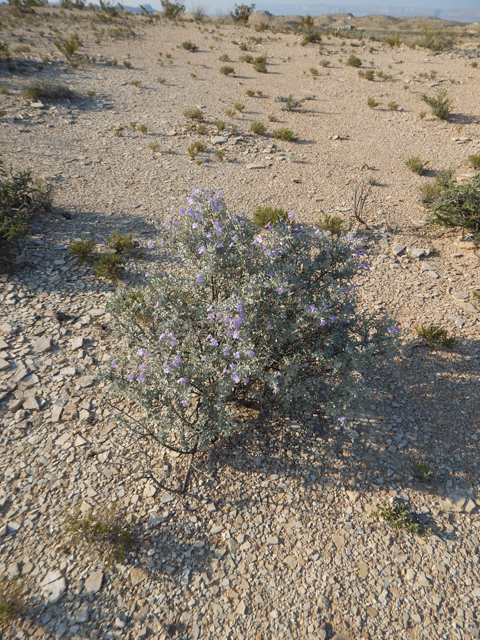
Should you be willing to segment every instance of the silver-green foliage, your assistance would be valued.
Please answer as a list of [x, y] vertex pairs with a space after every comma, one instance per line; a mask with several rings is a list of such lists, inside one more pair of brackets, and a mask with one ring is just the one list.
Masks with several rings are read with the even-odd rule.
[[369, 268], [358, 240], [296, 223], [292, 211], [285, 223], [260, 229], [244, 215], [231, 214], [219, 193], [194, 191], [186, 210], [181, 209], [160, 229], [160, 243], [165, 253], [159, 266], [146, 273], [143, 286], [119, 290], [112, 298], [110, 309], [118, 337], [118, 350], [107, 371], [114, 392], [137, 407], [127, 422], [140, 434], [184, 453], [202, 448], [240, 428], [242, 407], [257, 408], [264, 417], [282, 418], [287, 414], [317, 411], [343, 423], [348, 406], [361, 390], [361, 369], [374, 356], [391, 355], [397, 328], [387, 315], [373, 310], [360, 312], [354, 279], [360, 268]]

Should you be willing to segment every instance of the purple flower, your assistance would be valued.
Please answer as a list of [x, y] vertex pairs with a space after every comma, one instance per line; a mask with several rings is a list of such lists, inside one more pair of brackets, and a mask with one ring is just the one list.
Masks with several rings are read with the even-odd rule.
[[151, 274], [149, 273], [151, 272], [146, 272], [145, 274], [145, 278], [149, 278]]
[[279, 371], [278, 370], [275, 374], [275, 376], [280, 377], [282, 377], [282, 373]]
[[143, 371], [136, 380], [140, 383], [145, 379], [146, 375]]
[[170, 369], [168, 366], [165, 366], [163, 369], [163, 371], [165, 374], [169, 374], [171, 370]]
[[126, 378], [128, 382], [131, 382], [133, 380], [134, 376], [133, 374], [129, 374]]
[[240, 377], [235, 373], [231, 375], [231, 377], [235, 384], [238, 384], [240, 381]]
[[214, 337], [211, 341], [211, 345], [214, 346], [218, 346], [218, 342]]
[[288, 214], [288, 216], [290, 219], [294, 219], [295, 217], [295, 213], [292, 211], [291, 210]]
[[334, 323], [335, 321], [335, 317], [330, 317], [331, 322]]
[[182, 377], [177, 380], [177, 384], [185, 384], [187, 383], [186, 379]]
[[225, 356], [229, 356], [230, 354], [230, 350], [227, 348], [225, 348], [223, 352], [224, 357]]
[[224, 247], [223, 243], [218, 243], [217, 246], [217, 248], [222, 248]]
[[182, 406], [186, 408], [186, 407], [190, 406], [188, 405], [190, 404], [188, 399], [185, 399], [181, 401]]
[[338, 418], [338, 421], [343, 425], [344, 425], [346, 418], [343, 416], [342, 416]]
[[205, 280], [204, 276], [200, 275], [199, 274], [196, 278], [196, 282], [199, 283], [205, 282], [203, 281]]
[[316, 311], [316, 306], [314, 305], [312, 305], [308, 307], [308, 311], [312, 312], [312, 313]]
[[192, 225], [192, 229], [194, 229], [198, 228], [198, 224], [197, 223], [193, 223]]
[[255, 354], [252, 350], [249, 350], [248, 349], [247, 354], [250, 358], [252, 358], [256, 355]]
[[139, 349], [137, 352], [137, 356], [143, 356], [144, 352], [143, 349]]
[[321, 326], [325, 326], [327, 323], [325, 319], [323, 318], [321, 318], [320, 326], [321, 324]]
[[241, 357], [240, 353], [239, 352], [235, 352], [234, 355], [234, 356], [236, 359], [240, 359]]
[[148, 249], [153, 249], [154, 247], [154, 243], [151, 241], [149, 241], [147, 245]]
[[205, 252], [205, 248], [206, 247], [202, 246], [198, 249], [198, 252], [200, 255], [204, 253]]
[[400, 330], [400, 328], [396, 326], [391, 326], [387, 328], [387, 330], [390, 334], [394, 334], [399, 332]]
[[212, 237], [212, 233], [210, 232], [209, 232], [205, 234], [205, 237], [209, 239]]
[[241, 313], [243, 308], [243, 302], [241, 301], [239, 301], [237, 307], [237, 313]]
[[146, 371], [148, 370], [148, 366], [146, 365], [140, 365], [140, 367], [139, 367], [142, 371]]
[[282, 294], [283, 292], [283, 287], [280, 287], [276, 289], [276, 291], [278, 294]]
[[280, 389], [276, 387], [276, 388], [273, 389], [273, 393], [276, 394], [278, 394], [280, 391]]
[[173, 346], [177, 346], [178, 344], [178, 340], [174, 338], [170, 341], [170, 344]]
[[249, 380], [248, 376], [247, 378], [246, 376], [243, 380], [244, 384], [248, 384]]
[[201, 359], [202, 362], [205, 362], [206, 360], [206, 356], [202, 356]]
[[116, 366], [118, 366], [116, 362], [115, 361], [111, 363], [111, 367], [114, 369], [118, 367]]

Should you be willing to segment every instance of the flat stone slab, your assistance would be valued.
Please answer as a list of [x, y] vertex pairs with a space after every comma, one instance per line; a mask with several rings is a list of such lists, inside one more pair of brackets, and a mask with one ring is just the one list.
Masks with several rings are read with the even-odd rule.
[[266, 166], [262, 164], [254, 163], [248, 163], [247, 165], [246, 163], [246, 168], [250, 170], [253, 170], [266, 168]]
[[101, 589], [103, 581], [104, 575], [102, 571], [96, 571], [89, 575], [85, 582], [85, 590], [89, 593], [97, 593]]

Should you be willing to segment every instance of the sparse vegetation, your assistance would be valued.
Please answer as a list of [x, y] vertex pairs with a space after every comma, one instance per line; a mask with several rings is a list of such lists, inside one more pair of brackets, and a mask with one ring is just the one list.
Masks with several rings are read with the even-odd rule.
[[235, 102], [234, 106], [235, 110], [241, 113], [245, 109], [245, 105], [239, 102]]
[[181, 46], [184, 49], [188, 51], [193, 52], [198, 51], [198, 46], [189, 40], [188, 41], [184, 41]]
[[184, 111], [184, 116], [187, 118], [198, 121], [203, 121], [204, 118], [203, 113], [201, 109], [197, 107], [193, 108], [191, 108]]
[[372, 515], [375, 519], [379, 519], [380, 517], [388, 523], [393, 530], [397, 531], [406, 530], [414, 534], [421, 536], [432, 534], [432, 530], [419, 521], [415, 516], [411, 514], [405, 505], [399, 502], [395, 502], [392, 504], [385, 500], [380, 506], [377, 511], [373, 511]]
[[246, 95], [249, 97], [254, 97], [255, 93], [253, 90], [249, 89], [246, 91]]
[[94, 239], [89, 237], [85, 235], [82, 235], [79, 240], [74, 241], [69, 245], [69, 249], [71, 253], [77, 257], [82, 261], [88, 260], [91, 256], [95, 249], [95, 244]]
[[253, 218], [254, 223], [259, 227], [264, 227], [268, 225], [275, 225], [278, 223], [284, 223], [287, 219], [287, 215], [282, 207], [273, 207], [269, 205], [265, 206], [260, 206], [254, 211]]
[[387, 105], [388, 109], [391, 111], [396, 111], [399, 109], [399, 105], [398, 103], [394, 101], [390, 101]]
[[124, 561], [129, 550], [136, 544], [130, 528], [125, 526], [121, 515], [117, 511], [115, 502], [110, 509], [106, 508], [94, 514], [90, 511], [83, 516], [78, 509], [72, 514], [67, 514], [64, 526], [65, 531], [75, 543], [86, 543], [89, 547], [94, 547], [99, 554], [106, 559], [109, 566], [114, 562], [120, 562]]
[[473, 155], [469, 155], [468, 158], [468, 163], [473, 167], [476, 169], [480, 169], [480, 154], [477, 154]]
[[197, 157], [198, 153], [205, 151], [207, 147], [206, 146], [202, 141], [197, 141], [193, 143], [188, 147], [188, 153], [193, 160]]
[[439, 345], [448, 350], [453, 350], [457, 342], [455, 338], [449, 335], [446, 329], [440, 326], [433, 324], [424, 324], [421, 326], [416, 326], [415, 330], [420, 339], [426, 342], [429, 347], [434, 348]]
[[221, 74], [226, 76], [230, 75], [235, 74], [235, 69], [232, 67], [228, 65], [221, 66], [219, 70]]
[[406, 162], [407, 168], [418, 175], [423, 175], [425, 169], [428, 164], [428, 161], [422, 161], [419, 156], [411, 156]]
[[255, 4], [247, 5], [243, 4], [239, 5], [235, 4], [234, 11], [230, 14], [233, 19], [234, 23], [241, 23], [246, 24], [255, 7]]
[[216, 124], [217, 129], [219, 133], [225, 129], [225, 122], [221, 120], [217, 120], [215, 124]]
[[278, 118], [274, 115], [276, 114], [269, 114], [268, 116], [268, 120], [271, 122], [277, 122], [278, 120]]
[[0, 630], [7, 630], [15, 620], [24, 614], [27, 610], [24, 593], [24, 585], [16, 578], [8, 579], [4, 577], [0, 579]]
[[127, 253], [133, 251], [136, 245], [136, 244], [131, 233], [121, 235], [118, 231], [114, 231], [109, 237], [107, 241], [108, 246], [116, 252], [114, 253]]
[[376, 108], [379, 104], [373, 97], [369, 97], [367, 101], [367, 103], [368, 107], [372, 109]]
[[138, 130], [144, 135], [146, 135], [148, 133], [148, 129], [147, 125], [143, 124], [141, 124], [140, 126], [139, 124]]
[[262, 135], [265, 133], [266, 129], [265, 125], [261, 122], [255, 121], [256, 122], [252, 122], [250, 127], [250, 131], [256, 135]]
[[94, 265], [95, 277], [113, 280], [118, 280], [124, 263], [122, 258], [116, 253], [111, 254], [102, 254]]
[[69, 39], [62, 40], [54, 39], [53, 42], [54, 45], [66, 58], [70, 60], [78, 50], [80, 48], [84, 45], [78, 34], [76, 33]]
[[287, 141], [295, 141], [297, 138], [292, 130], [288, 128], [284, 127], [278, 129], [274, 131], [274, 135], [275, 139], [279, 139]]
[[440, 89], [433, 97], [426, 94], [421, 94], [421, 99], [430, 106], [433, 115], [443, 120], [447, 119], [451, 112], [453, 105], [452, 101], [449, 97], [447, 91], [444, 89]]
[[36, 78], [31, 80], [23, 87], [22, 92], [25, 97], [33, 101], [45, 100], [55, 102], [73, 98], [75, 94], [69, 87], [61, 83], [45, 79], [40, 79]]
[[356, 56], [352, 54], [348, 57], [348, 58], [345, 64], [347, 66], [353, 67], [356, 68], [361, 67], [362, 63], [362, 61]]
[[325, 213], [323, 221], [319, 224], [320, 228], [332, 234], [337, 234], [341, 233], [344, 228], [344, 223], [342, 219], [338, 216], [326, 214]]
[[154, 152], [158, 152], [160, 149], [160, 144], [157, 142], [152, 142], [147, 146]]
[[424, 460], [419, 460], [415, 466], [415, 474], [422, 482], [426, 484], [430, 483], [437, 474], [431, 466]]
[[171, 20], [176, 20], [181, 14], [185, 12], [186, 6], [178, 2], [172, 2], [169, 0], [161, 0], [161, 4], [163, 11], [164, 17]]

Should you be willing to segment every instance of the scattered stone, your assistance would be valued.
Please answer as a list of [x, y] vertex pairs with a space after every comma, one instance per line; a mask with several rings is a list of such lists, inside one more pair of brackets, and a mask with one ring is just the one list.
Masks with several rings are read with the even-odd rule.
[[414, 247], [409, 250], [409, 254], [411, 258], [419, 259], [420, 257], [427, 256], [429, 252], [426, 249]]
[[42, 593], [47, 600], [48, 604], [56, 604], [66, 591], [66, 581], [59, 571], [50, 571], [43, 580], [41, 584]]
[[35, 340], [33, 344], [33, 348], [38, 352], [40, 353], [45, 352], [50, 350], [52, 345], [52, 342], [50, 337], [41, 337], [36, 340]]
[[394, 255], [399, 256], [403, 254], [406, 250], [406, 246], [401, 244], [394, 244], [392, 248], [392, 253], [393, 251]]
[[83, 337], [78, 337], [71, 341], [71, 347], [73, 350], [77, 350], [82, 348], [83, 347], [84, 339]]
[[266, 541], [266, 545], [277, 545], [279, 544], [279, 540], [277, 536], [269, 536]]
[[130, 578], [131, 582], [134, 587], [141, 583], [142, 582], [148, 577], [148, 573], [145, 569], [133, 567], [130, 571]]
[[104, 575], [102, 571], [98, 571], [91, 573], [85, 581], [85, 590], [89, 593], [97, 593], [101, 589], [103, 581]]
[[252, 170], [261, 169], [266, 168], [266, 166], [262, 164], [256, 163], [249, 163], [245, 165], [247, 169]]
[[219, 144], [223, 144], [227, 142], [228, 142], [228, 138], [224, 136], [215, 136], [211, 138], [211, 140], [212, 144], [216, 145]]
[[170, 493], [169, 492], [165, 492], [161, 497], [161, 499], [160, 500], [162, 504], [166, 504], [173, 501], [174, 500], [174, 496]]
[[16, 327], [13, 325], [9, 323], [1, 323], [0, 326], [0, 333], [11, 334], [17, 333], [16, 332]]

